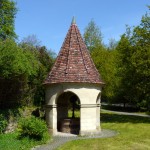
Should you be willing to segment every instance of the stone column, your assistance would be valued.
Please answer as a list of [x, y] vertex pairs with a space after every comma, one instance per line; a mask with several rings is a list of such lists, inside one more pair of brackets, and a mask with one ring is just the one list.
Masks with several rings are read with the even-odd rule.
[[53, 134], [57, 132], [57, 116], [56, 105], [46, 105], [45, 107], [46, 107], [45, 109], [46, 113], [46, 120], [49, 131], [49, 132]]
[[81, 105], [80, 112], [81, 110], [80, 123], [81, 123], [80, 126], [81, 126], [80, 129], [80, 134], [83, 135], [89, 134], [93, 134], [97, 131], [96, 126], [96, 109], [95, 105], [89, 104], [83, 104], [85, 105]]

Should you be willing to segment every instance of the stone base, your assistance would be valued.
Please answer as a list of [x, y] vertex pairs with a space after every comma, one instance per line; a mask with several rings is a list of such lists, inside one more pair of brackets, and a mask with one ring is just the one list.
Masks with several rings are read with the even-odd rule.
[[97, 135], [101, 133], [101, 130], [93, 130], [89, 131], [80, 131], [80, 135], [83, 136], [90, 136]]
[[48, 133], [49, 131], [50, 135], [56, 135], [57, 134], [57, 130], [56, 129], [52, 129], [48, 128]]
[[66, 129], [62, 129], [65, 131], [59, 131], [56, 129], [50, 129], [48, 130], [50, 134], [54, 136], [58, 134], [59, 133], [65, 133], [70, 134], [74, 134], [82, 136], [91, 136], [98, 135], [102, 132], [101, 129], [101, 128], [98, 130], [91, 130], [81, 131], [78, 129], [76, 130], [78, 130], [76, 133], [73, 129], [74, 132], [69, 132], [71, 131], [67, 132], [66, 133]]

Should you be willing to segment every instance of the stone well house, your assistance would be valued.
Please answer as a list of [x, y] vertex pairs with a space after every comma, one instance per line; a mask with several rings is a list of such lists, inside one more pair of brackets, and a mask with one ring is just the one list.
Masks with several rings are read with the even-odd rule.
[[[71, 99], [76, 100], [78, 103], [80, 113], [80, 117], [78, 118], [77, 125], [73, 126], [79, 131], [75, 132], [82, 135], [94, 133], [101, 131], [100, 124], [100, 105], [101, 91], [103, 83], [97, 70], [91, 58], [88, 50], [83, 40], [79, 30], [76, 24], [74, 18], [69, 30], [56, 60], [53, 66], [44, 83], [46, 91], [46, 103], [45, 107], [46, 111], [46, 119], [49, 129], [53, 134], [57, 134], [57, 132], [63, 132], [60, 127], [63, 121], [68, 118], [69, 102], [70, 104]], [[71, 132], [71, 130], [64, 130], [64, 132]], [[72, 128], [68, 124], [68, 128]], [[67, 126], [65, 123], [62, 125]], [[73, 118], [71, 119], [73, 123]]]

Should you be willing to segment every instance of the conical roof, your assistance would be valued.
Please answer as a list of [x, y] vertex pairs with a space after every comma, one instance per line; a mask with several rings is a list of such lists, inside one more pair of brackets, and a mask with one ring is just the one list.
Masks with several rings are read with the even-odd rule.
[[57, 58], [49, 74], [44, 83], [44, 84], [61, 83], [92, 83], [103, 84], [103, 81], [102, 81], [98, 72], [92, 60], [88, 50], [83, 40], [79, 30], [76, 24], [74, 18], [65, 39]]

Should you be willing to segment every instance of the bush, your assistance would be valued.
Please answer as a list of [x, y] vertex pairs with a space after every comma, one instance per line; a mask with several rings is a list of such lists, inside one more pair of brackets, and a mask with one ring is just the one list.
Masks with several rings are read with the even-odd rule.
[[1, 113], [0, 115], [0, 134], [2, 134], [5, 130], [8, 124], [7, 120], [5, 118]]
[[49, 135], [47, 127], [45, 121], [42, 120], [34, 117], [33, 115], [32, 117], [28, 118], [23, 118], [19, 121], [18, 126], [18, 128], [19, 136], [23, 138], [23, 137], [27, 137], [37, 140], [43, 140], [41, 141], [45, 142], [49, 139]]

